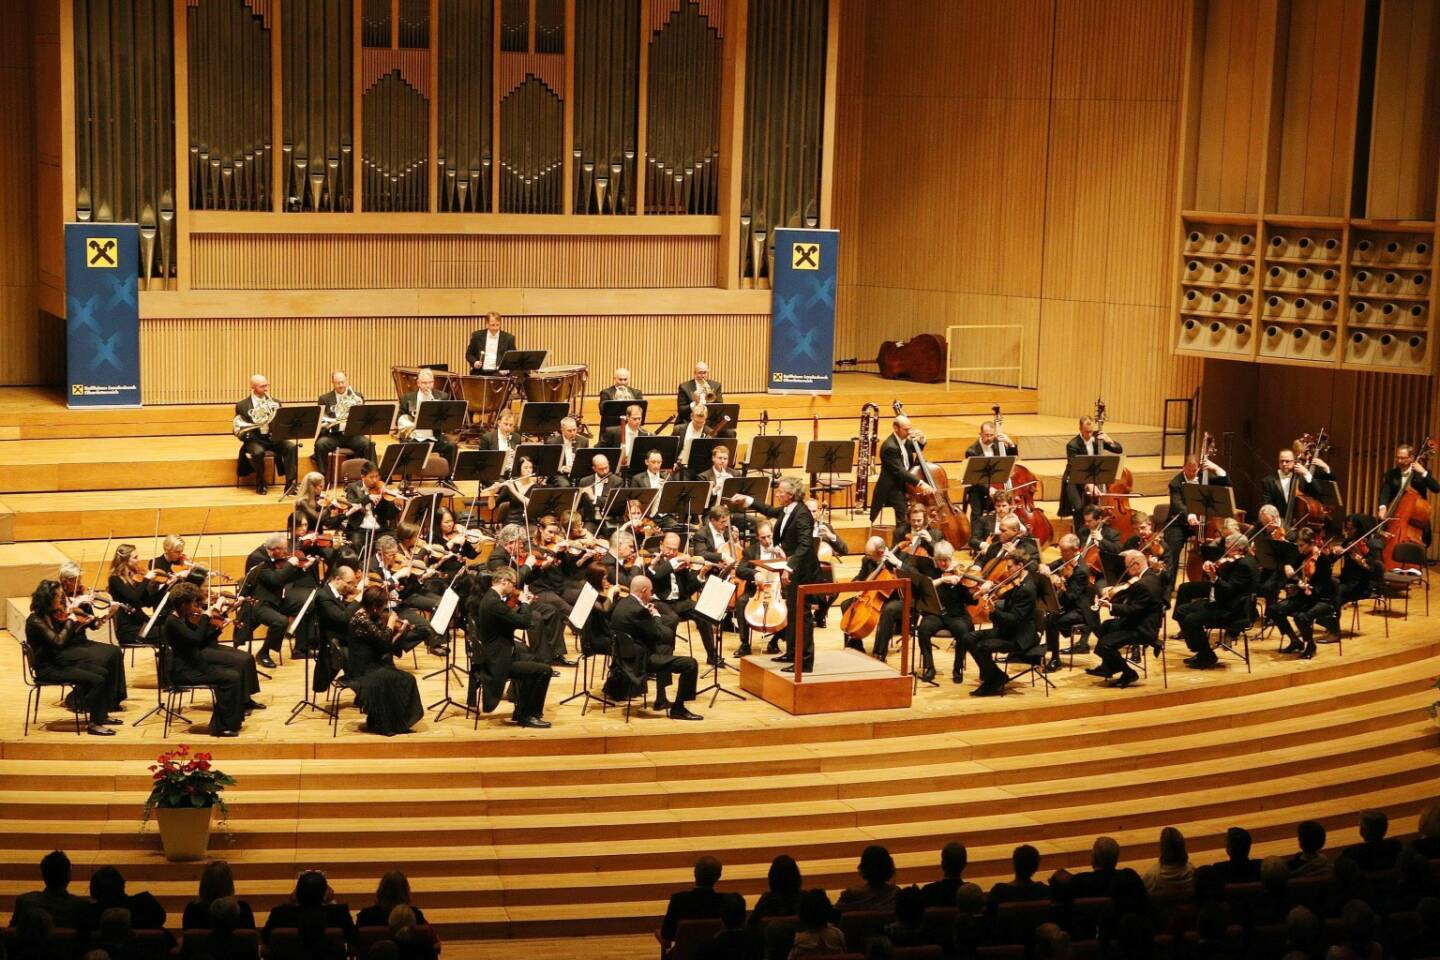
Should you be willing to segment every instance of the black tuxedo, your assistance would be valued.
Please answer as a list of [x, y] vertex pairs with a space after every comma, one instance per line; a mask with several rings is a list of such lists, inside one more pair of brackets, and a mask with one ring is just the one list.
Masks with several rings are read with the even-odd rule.
[[467, 628], [467, 635], [471, 648], [474, 667], [470, 678], [468, 702], [486, 712], [494, 711], [502, 700], [507, 681], [514, 684], [515, 720], [542, 717], [552, 671], [550, 667], [535, 660], [528, 649], [517, 644], [515, 634], [516, 629], [530, 629], [532, 616], [526, 604], [511, 608], [495, 590], [487, 589], [473, 610]]
[[[1398, 467], [1392, 467], [1383, 474], [1379, 495], [1379, 504], [1388, 509], [1395, 498], [1399, 495], [1402, 473]], [[1412, 473], [1409, 486], [1423, 497], [1430, 494], [1440, 493], [1440, 481], [1437, 481], [1433, 473], [1428, 472], [1422, 477]]]
[[472, 332], [466, 351], [467, 372], [495, 372], [507, 352], [515, 350], [515, 336], [508, 331], [502, 330], [497, 333], [497, 349], [495, 353], [495, 366], [477, 369], [475, 364], [484, 358], [488, 332], [485, 328]]
[[[1094, 595], [1088, 571], [1081, 555], [1064, 571], [1064, 589], [1056, 591], [1058, 610], [1045, 617], [1045, 628], [1047, 651], [1053, 656], [1058, 656], [1060, 635], [1081, 628], [1074, 642], [1078, 644], [1085, 644], [1089, 635], [1099, 633], [1100, 624], [1097, 613], [1091, 609]], [[1058, 560], [1051, 569], [1060, 566]]]
[[711, 620], [695, 612], [695, 598], [704, 585], [691, 568], [676, 568], [667, 559], [659, 558], [647, 571], [653, 585], [655, 601], [662, 611], [668, 610], [676, 625], [686, 619], [694, 624], [699, 633], [709, 661], [713, 662], [716, 657], [716, 645], [717, 625]]
[[1140, 578], [1117, 594], [1111, 607], [1112, 618], [1101, 624], [1097, 649], [1102, 661], [1100, 666], [1112, 675], [1128, 669], [1124, 659], [1124, 649], [1135, 644], [1157, 644], [1165, 607], [1163, 598], [1164, 588], [1160, 577], [1152, 570], [1147, 569]]
[[[1289, 515], [1289, 502], [1296, 494], [1313, 495], [1314, 491], [1313, 483], [1302, 479], [1298, 471], [1292, 473], [1290, 477], [1290, 488], [1288, 497], [1282, 486], [1277, 471], [1265, 476], [1262, 480], [1262, 503], [1275, 506], [1284, 521]], [[1317, 471], [1313, 476], [1319, 476]]]
[[1086, 503], [1086, 499], [1083, 482], [1072, 482], [1069, 473], [1068, 460], [1073, 457], [1091, 455], [1118, 454], [1123, 453], [1123, 446], [1116, 441], [1101, 441], [1093, 433], [1088, 443], [1078, 434], [1066, 443], [1067, 466], [1061, 480], [1062, 490], [1060, 509], [1062, 513], [1072, 514], [1076, 530], [1082, 526], [1080, 514]]
[[[623, 432], [625, 424], [617, 424], [602, 431], [601, 447], [621, 448], [621, 456], [626, 457]], [[635, 438], [653, 436], [654, 434], [641, 426]], [[643, 464], [635, 464], [632, 459], [627, 461], [626, 470], [637, 469], [643, 469]], [[611, 464], [613, 470], [618, 468], [618, 464]]]
[[663, 702], [666, 698], [666, 689], [673, 674], [679, 674], [679, 683], [673, 703], [679, 707], [695, 697], [699, 664], [691, 657], [673, 655], [675, 636], [672, 626], [666, 624], [661, 616], [651, 613], [632, 595], [619, 600], [612, 609], [610, 620], [611, 631], [616, 643], [616, 659], [625, 657], [622, 638], [628, 638], [637, 648], [629, 652], [640, 675], [654, 673], [656, 677], [656, 701]]
[[[682, 423], [688, 420], [690, 415], [692, 406], [696, 400], [697, 386], [696, 382], [692, 379], [678, 385], [677, 394], [677, 420]], [[706, 385], [711, 392], [708, 403], [716, 403], [723, 402], [723, 389], [721, 383], [713, 379], [707, 379]]]
[[[583, 451], [590, 449], [590, 443], [587, 438], [577, 435], [572, 442], [572, 462], [568, 467], [564, 462], [564, 453], [562, 449], [562, 457], [556, 477], [556, 482], [563, 485], [570, 485], [575, 463], [580, 460]], [[550, 435], [545, 441], [547, 445], [559, 446], [563, 447], [564, 441], [563, 435], [557, 432]]]
[[997, 652], [1016, 654], [1025, 657], [1036, 656], [1040, 648], [1035, 618], [1037, 587], [1034, 575], [1027, 574], [1023, 579], [998, 600], [990, 615], [991, 627], [971, 634], [966, 647], [977, 667], [982, 684], [993, 687], [1005, 682], [1005, 673], [995, 664], [993, 655]]
[[[587, 521], [587, 525], [593, 531], [597, 530], [603, 521], [602, 512], [612, 508], [617, 493], [624, 485], [617, 473], [611, 472], [600, 483], [597, 490], [598, 475], [592, 473], [584, 478], [579, 484], [582, 495], [580, 502], [580, 508]], [[586, 495], [587, 491], [595, 494], [593, 501]]]
[[1082, 524], [1075, 528], [1075, 535], [1080, 539], [1082, 554], [1092, 542], [1098, 542], [1105, 582], [1109, 583], [1119, 574], [1121, 567], [1119, 556], [1122, 549], [1118, 531], [1102, 522], [1098, 537]]
[[[633, 386], [628, 386], [623, 388], [613, 385], [600, 390], [598, 397], [601, 404], [617, 400], [638, 401], [644, 399], [643, 392]], [[621, 389], [628, 390], [630, 395], [625, 397], [617, 397], [616, 392]]]
[[[1182, 517], [1168, 526], [1163, 535], [1167, 550], [1166, 563], [1167, 571], [1166, 596], [1172, 590], [1178, 575], [1179, 560], [1186, 542], [1195, 531], [1188, 523], [1186, 517], [1188, 510], [1185, 504], [1184, 493], [1185, 487], [1193, 485], [1186, 481], [1183, 471], [1171, 478], [1168, 485], [1169, 513], [1167, 520], [1176, 516]], [[1197, 483], [1204, 486], [1231, 487], [1229, 475], [1213, 476], [1202, 470], [1197, 476]], [[1206, 517], [1196, 515], [1202, 526]]]
[[[781, 633], [787, 655], [793, 656], [797, 622], [803, 617], [798, 603], [798, 587], [804, 584], [822, 582], [813, 536], [813, 517], [803, 503], [794, 502], [787, 519], [782, 520], [786, 510], [756, 501], [752, 509], [772, 519], [775, 529], [774, 543], [782, 549], [791, 572], [789, 582], [785, 589], [785, 599], [791, 615]], [[814, 642], [808, 631], [809, 611], [805, 609], [803, 616], [807, 627], [804, 666], [807, 670], [814, 665]]]
[[[298, 465], [297, 448], [292, 441], [275, 439], [262, 429], [247, 431], [240, 439], [241, 447], [237, 459], [237, 471], [240, 477], [254, 474], [257, 491], [265, 488], [264, 456], [267, 452], [274, 453], [276, 472], [293, 483], [298, 479]], [[253, 423], [252, 411], [254, 406], [253, 392], [237, 403], [234, 409], [236, 416], [246, 423]]]
[[297, 611], [296, 605], [286, 598], [286, 587], [303, 577], [306, 573], [287, 559], [272, 561], [263, 545], [248, 555], [246, 562], [248, 586], [247, 593], [257, 601], [251, 611], [251, 625], [266, 625], [267, 632], [263, 647], [265, 653], [280, 649], [283, 637], [289, 626], [289, 616]]
[[[965, 499], [969, 506], [972, 523], [977, 522], [980, 517], [991, 510], [990, 496], [992, 487], [986, 484], [974, 484], [965, 488]], [[1012, 443], [1002, 444], [997, 441], [991, 445], [995, 452], [987, 453], [983, 448], [981, 443], [978, 439], [968, 446], [964, 454], [967, 459], [985, 456], [1019, 456], [1019, 445]]]
[[[444, 458], [449, 468], [454, 469], [458, 447], [442, 434], [436, 433], [433, 440], [432, 452]], [[418, 390], [406, 394], [401, 398], [397, 417], [407, 416], [414, 420], [421, 404]], [[453, 399], [449, 393], [437, 388], [431, 396], [430, 401], [449, 401]]]
[[938, 584], [936, 589], [941, 608], [941, 614], [925, 614], [921, 616], [918, 627], [918, 643], [923, 667], [927, 675], [934, 672], [933, 638], [941, 630], [949, 631], [954, 641], [955, 656], [952, 668], [952, 677], [958, 682], [963, 673], [963, 660], [965, 645], [973, 631], [973, 625], [968, 608], [976, 601], [969, 587], [963, 582], [956, 584]]
[[[883, 602], [875, 632], [872, 655], [881, 660], [886, 658], [891, 640], [903, 627], [904, 600], [897, 590]], [[887, 571], [878, 578], [904, 579], [909, 575], [919, 575], [919, 571], [912, 565], [902, 559], [898, 567], [887, 559], [884, 563]], [[869, 579], [875, 574], [878, 563], [867, 556], [862, 561], [855, 579], [861, 581]], [[863, 650], [863, 645], [858, 639], [847, 638], [847, 645]], [[846, 608], [864, 595], [858, 594], [841, 605]]]
[[902, 444], [897, 434], [893, 433], [879, 445], [880, 474], [875, 484], [870, 507], [870, 519], [873, 524], [883, 507], [890, 506], [894, 512], [896, 521], [894, 540], [901, 538], [908, 528], [905, 518], [908, 491], [919, 483], [918, 478], [906, 469], [906, 454], [911, 468], [918, 462], [918, 447], [913, 439], [904, 440], [905, 451], [902, 455]]
[[[375, 446], [370, 437], [364, 435], [344, 433], [338, 425], [321, 430], [315, 441], [313, 459], [321, 473], [326, 473], [328, 460], [331, 453], [343, 447], [351, 450], [356, 458], [375, 461]], [[336, 418], [335, 406], [337, 398], [335, 391], [331, 390], [321, 395], [316, 402], [322, 407], [322, 418]], [[355, 395], [360, 403], [364, 403], [364, 398], [351, 388], [350, 393]]]
[[342, 645], [348, 645], [351, 620], [360, 607], [359, 600], [347, 602], [337, 598], [328, 583], [316, 591], [309, 616], [314, 624], [318, 648], [312, 688], [318, 691], [327, 689], [339, 666], [331, 661], [330, 652], [331, 640], [338, 640]]
[[1188, 646], [1202, 665], [1214, 663], [1218, 659], [1210, 647], [1206, 631], [1210, 628], [1222, 626], [1247, 614], [1260, 583], [1261, 576], [1257, 561], [1246, 554], [1222, 567], [1213, 585], [1214, 598], [1210, 600], [1202, 598], [1177, 606], [1174, 615]]

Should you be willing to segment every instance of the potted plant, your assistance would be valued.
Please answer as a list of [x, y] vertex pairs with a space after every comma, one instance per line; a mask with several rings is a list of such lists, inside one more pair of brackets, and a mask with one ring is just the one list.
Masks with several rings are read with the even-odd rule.
[[233, 778], [213, 767], [210, 754], [198, 752], [192, 755], [187, 745], [182, 744], [174, 751], [162, 753], [149, 768], [153, 777], [152, 789], [144, 807], [143, 823], [148, 823], [153, 812], [159, 822], [162, 843], [167, 860], [192, 861], [203, 859], [207, 853], [213, 814], [218, 806], [222, 823], [228, 820], [228, 808], [221, 794], [225, 787], [236, 783]]

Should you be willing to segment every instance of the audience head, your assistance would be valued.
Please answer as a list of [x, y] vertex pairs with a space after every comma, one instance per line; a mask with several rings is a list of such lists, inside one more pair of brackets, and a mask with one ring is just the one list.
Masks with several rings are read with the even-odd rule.
[[1362, 839], [1373, 844], [1384, 839], [1388, 831], [1388, 818], [1383, 811], [1371, 809], [1363, 812], [1359, 819], [1359, 831]]
[[1341, 922], [1345, 938], [1351, 946], [1358, 946], [1371, 942], [1377, 925], [1377, 918], [1372, 908], [1365, 901], [1357, 899], [1347, 902], [1341, 911]]
[[111, 907], [102, 911], [99, 922], [99, 934], [102, 939], [111, 943], [120, 943], [128, 940], [133, 936], [131, 911], [123, 907]]
[[1440, 838], [1440, 803], [1432, 806], [1421, 813], [1418, 819], [1417, 831], [1420, 837], [1428, 839]]
[[941, 869], [944, 876], [948, 878], [958, 878], [963, 875], [968, 863], [968, 852], [966, 847], [962, 842], [953, 841], [946, 844], [941, 852]]
[[768, 889], [774, 893], [794, 897], [801, 891], [802, 875], [797, 863], [789, 854], [781, 854], [774, 858], [768, 872]]
[[49, 912], [43, 909], [27, 909], [16, 912], [13, 918], [16, 940], [22, 945], [40, 945], [49, 940], [54, 929], [54, 922]]
[[232, 896], [222, 896], [211, 901], [208, 910], [213, 930], [228, 932], [233, 931], [238, 925], [240, 917], [240, 910], [238, 901]]
[[1246, 829], [1238, 827], [1230, 827], [1226, 834], [1226, 850], [1230, 860], [1244, 861], [1249, 859], [1252, 846], [1252, 837]]
[[1024, 881], [1029, 881], [1040, 867], [1040, 855], [1037, 849], [1029, 844], [1025, 844], [1015, 848], [1012, 854], [1012, 862], [1016, 879]]
[[1038, 960], [1067, 960], [1072, 954], [1071, 936], [1055, 923], [1048, 922], [1040, 925], [1035, 929], [1034, 957]]
[[803, 925], [811, 929], [822, 929], [829, 924], [832, 913], [832, 905], [830, 899], [824, 890], [816, 888], [805, 891], [802, 895], [799, 903], [798, 916]]
[[46, 890], [64, 890], [71, 881], [71, 861], [63, 851], [56, 850], [44, 856], [40, 862], [40, 872]]
[[1324, 846], [1326, 841], [1326, 830], [1319, 822], [1312, 820], [1306, 820], [1299, 823], [1297, 827], [1297, 837], [1300, 849], [1303, 853], [1312, 854], [1318, 853]]
[[1164, 865], [1171, 866], [1179, 866], [1188, 863], [1188, 855], [1184, 836], [1178, 828], [1172, 827], [1166, 827], [1161, 832], [1159, 840], [1159, 862]]
[[919, 927], [923, 922], [925, 910], [925, 901], [919, 886], [911, 885], [899, 890], [896, 897], [895, 906], [896, 919], [903, 925], [911, 927]]
[[1260, 875], [1262, 885], [1273, 892], [1278, 890], [1283, 891], [1287, 885], [1289, 876], [1289, 868], [1285, 858], [1278, 856], [1269, 856], [1262, 861]]
[[1120, 846], [1116, 840], [1107, 836], [1101, 836], [1096, 839], [1092, 846], [1091, 866], [1095, 870], [1114, 870], [1118, 864], [1120, 856]]
[[223, 897], [233, 897], [235, 893], [233, 874], [228, 862], [221, 860], [216, 860], [207, 865], [200, 878], [198, 895], [200, 900], [210, 902]]
[[694, 865], [694, 876], [697, 887], [713, 888], [722, 876], [722, 865], [716, 857], [706, 855], [699, 858]]
[[392, 938], [398, 942], [405, 941], [411, 939], [416, 922], [416, 918], [413, 910], [409, 905], [402, 903], [393, 907], [388, 914], [388, 926]]
[[1303, 906], [1295, 906], [1287, 913], [1285, 922], [1288, 947], [1301, 949], [1307, 952], [1313, 950], [1319, 940], [1321, 926], [1319, 918], [1310, 910]]
[[746, 906], [743, 897], [737, 896], [726, 896], [721, 899], [720, 906], [720, 919], [725, 928], [732, 930], [741, 929], [745, 926], [746, 916]]
[[101, 867], [92, 873], [89, 886], [91, 897], [101, 904], [114, 903], [122, 899], [125, 894], [125, 880], [119, 870], [113, 866], [108, 866]]
[[961, 915], [972, 916], [977, 916], [983, 913], [985, 908], [985, 897], [982, 888], [977, 884], [970, 882], [965, 882], [956, 891], [956, 905]]
[[323, 905], [325, 901], [328, 887], [326, 876], [318, 871], [310, 870], [302, 873], [298, 876], [294, 894], [296, 903], [303, 907], [317, 907]]
[[411, 892], [407, 877], [403, 872], [396, 870], [385, 872], [378, 883], [375, 895], [376, 903], [382, 907], [392, 908], [401, 904], [410, 904]]
[[858, 866], [858, 874], [871, 886], [883, 886], [891, 881], [895, 873], [895, 865], [892, 856], [883, 845], [871, 845], [866, 847], [862, 853]]

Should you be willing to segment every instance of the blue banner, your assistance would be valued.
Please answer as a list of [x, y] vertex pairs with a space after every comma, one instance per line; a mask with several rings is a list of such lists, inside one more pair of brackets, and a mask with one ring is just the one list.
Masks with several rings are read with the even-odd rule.
[[830, 393], [832, 381], [839, 234], [834, 230], [784, 228], [775, 231], [772, 283], [772, 328], [768, 388], [770, 392]]
[[138, 291], [138, 228], [136, 224], [88, 223], [65, 224], [66, 284], [67, 401], [71, 408], [132, 407], [141, 405]]

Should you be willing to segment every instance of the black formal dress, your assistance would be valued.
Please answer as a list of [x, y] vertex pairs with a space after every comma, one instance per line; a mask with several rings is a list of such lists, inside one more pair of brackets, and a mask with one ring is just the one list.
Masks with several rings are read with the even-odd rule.
[[84, 627], [74, 621], [58, 626], [47, 614], [30, 614], [25, 623], [26, 640], [31, 650], [33, 666], [37, 681], [48, 683], [65, 683], [73, 686], [71, 697], [73, 704], [89, 713], [91, 724], [98, 724], [108, 719], [110, 711], [114, 706], [109, 677], [104, 669], [79, 648], [79, 642], [84, 640]]
[[163, 656], [168, 663], [170, 681], [178, 683], [210, 686], [215, 690], [210, 728], [212, 734], [238, 731], [243, 724], [245, 705], [244, 679], [238, 669], [205, 659], [204, 651], [220, 633], [209, 619], [202, 618], [199, 623], [191, 623], [173, 612], [165, 617], [163, 635], [166, 650]]
[[[375, 461], [375, 445], [369, 436], [346, 432], [338, 424], [321, 430], [315, 440], [313, 458], [318, 470], [328, 475], [327, 467], [330, 455], [341, 448], [351, 449], [354, 458]], [[342, 407], [347, 414], [350, 406], [365, 403], [364, 398], [351, 388], [347, 394], [348, 399], [340, 398], [333, 389], [319, 396], [317, 402], [322, 408], [322, 419], [341, 419], [336, 406]]]
[[[466, 351], [467, 372], [482, 373], [494, 373], [498, 371], [499, 365], [506, 353], [516, 349], [514, 335], [508, 331], [502, 330], [496, 334], [495, 348], [487, 358], [487, 349], [489, 334], [488, 330], [483, 329], [472, 332]], [[476, 362], [480, 362], [480, 367], [476, 367]]]
[[143, 639], [140, 635], [149, 618], [149, 611], [157, 600], [160, 592], [155, 582], [147, 580], [137, 584], [119, 575], [110, 575], [107, 587], [114, 601], [123, 606], [112, 618], [116, 640], [122, 646], [133, 646], [158, 642], [158, 637]]
[[495, 710], [501, 701], [507, 682], [514, 684], [514, 719], [541, 719], [552, 672], [550, 666], [535, 659], [527, 649], [516, 643], [515, 630], [530, 628], [531, 614], [526, 604], [511, 608], [495, 590], [487, 589], [475, 607], [466, 632], [472, 647], [473, 668], [470, 679], [468, 703], [487, 712]]
[[674, 675], [679, 676], [678, 687], [672, 703], [676, 706], [682, 706], [694, 698], [697, 687], [698, 663], [693, 657], [674, 655], [674, 629], [665, 624], [658, 612], [653, 614], [633, 596], [627, 596], [617, 601], [611, 612], [610, 625], [612, 635], [628, 637], [637, 647], [639, 677], [652, 672], [656, 677], [656, 702], [663, 705], [667, 699], [666, 689]]
[[400, 646], [385, 627], [374, 622], [364, 610], [358, 610], [350, 621], [346, 675], [356, 694], [357, 704], [366, 716], [366, 728], [368, 732], [389, 736], [408, 732], [423, 717], [424, 711], [415, 677], [395, 666], [394, 656]]

